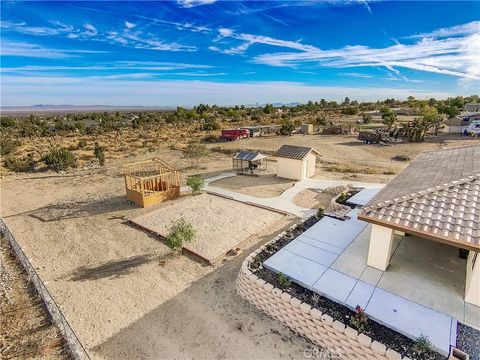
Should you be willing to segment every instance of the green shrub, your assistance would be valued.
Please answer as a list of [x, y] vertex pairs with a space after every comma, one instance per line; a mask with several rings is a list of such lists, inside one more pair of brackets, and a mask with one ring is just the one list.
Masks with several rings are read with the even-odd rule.
[[3, 165], [9, 170], [15, 172], [30, 172], [34, 171], [35, 166], [35, 162], [32, 154], [27, 154], [25, 157], [21, 158], [13, 157], [11, 156], [4, 160]]
[[16, 123], [14, 119], [9, 117], [1, 117], [0, 120], [0, 126], [3, 127], [11, 127], [15, 126]]
[[166, 238], [166, 241], [169, 247], [176, 251], [178, 251], [182, 249], [185, 243], [189, 243], [193, 241], [196, 235], [196, 231], [191, 224], [190, 224], [183, 219], [179, 219], [172, 227], [169, 233]]
[[280, 129], [280, 134], [283, 136], [291, 136], [292, 132], [295, 130], [295, 126], [290, 120], [286, 120], [282, 125]]
[[286, 287], [290, 286], [291, 282], [283, 273], [279, 273], [278, 275], [278, 279], [279, 283], [282, 288], [286, 288]]
[[355, 313], [350, 319], [350, 324], [361, 333], [364, 332], [368, 323], [368, 317], [363, 310], [358, 304], [355, 309]]
[[415, 342], [413, 349], [417, 354], [422, 355], [428, 353], [432, 351], [432, 344], [428, 337], [422, 334]]
[[105, 155], [103, 147], [101, 147], [96, 141], [95, 145], [94, 152], [95, 157], [98, 159], [100, 165], [103, 166], [105, 162]]
[[187, 180], [187, 185], [192, 189], [192, 193], [193, 195], [197, 195], [201, 193], [201, 191], [204, 186], [204, 180], [202, 176], [198, 175], [193, 175], [195, 176], [190, 176]]
[[324, 208], [320, 207], [319, 207], [317, 211], [317, 217], [322, 218], [324, 215]]
[[2, 156], [7, 155], [11, 153], [18, 147], [19, 143], [17, 140], [14, 140], [8, 137], [0, 137], [0, 155]]
[[214, 119], [207, 119], [204, 122], [203, 126], [202, 124], [202, 130], [207, 131], [217, 130], [220, 128], [220, 124]]
[[346, 192], [342, 193], [338, 196], [337, 201], [337, 202], [342, 204], [346, 202], [346, 201], [349, 197], [348, 193], [344, 193]]
[[44, 161], [48, 167], [56, 171], [62, 171], [66, 170], [71, 167], [76, 167], [76, 161], [74, 156], [72, 152], [67, 149], [61, 148], [53, 148], [43, 157], [43, 161]]

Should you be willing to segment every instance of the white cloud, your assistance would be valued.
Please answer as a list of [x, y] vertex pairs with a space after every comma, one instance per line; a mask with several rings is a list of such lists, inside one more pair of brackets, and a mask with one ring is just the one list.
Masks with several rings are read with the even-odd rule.
[[180, 6], [184, 8], [190, 8], [203, 5], [208, 5], [213, 3], [217, 1], [215, 0], [178, 0], [177, 2], [179, 5]]
[[130, 29], [135, 27], [136, 25], [136, 24], [128, 22], [129, 21], [125, 21], [125, 24], [126, 28]]
[[344, 73], [339, 73], [338, 75], [347, 77], [362, 78], [373, 78], [373, 76], [368, 74], [359, 73], [351, 72], [348, 72]]
[[[397, 44], [384, 48], [372, 48], [364, 46], [347, 46], [343, 48], [330, 50], [322, 50], [316, 47], [281, 40], [261, 42], [268, 44], [277, 44], [292, 49], [302, 51], [290, 52], [265, 53], [255, 57], [254, 62], [274, 66], [296, 66], [303, 63], [315, 63], [322, 66], [341, 68], [366, 67], [375, 67], [382, 66], [398, 74], [398, 68], [404, 68], [426, 72], [442, 74], [475, 80], [480, 80], [480, 33], [473, 26], [458, 26], [456, 32], [472, 31], [463, 36], [435, 39], [431, 37], [424, 38], [412, 44]], [[447, 34], [446, 29], [442, 29], [438, 33]]]
[[85, 25], [84, 23], [84, 28], [88, 31], [85, 33], [89, 36], [96, 36], [98, 33], [97, 29], [92, 25], [88, 23], [86, 23]]
[[89, 53], [104, 53], [104, 51], [100, 51], [82, 50], [78, 49], [74, 50], [64, 49], [47, 48], [39, 45], [25, 42], [16, 41], [2, 40], [1, 43], [1, 56], [10, 56], [29, 57], [38, 58], [59, 59], [63, 59], [67, 58], [76, 57], [80, 54]]
[[474, 21], [469, 23], [443, 28], [437, 29], [431, 32], [417, 34], [415, 35], [409, 36], [409, 38], [426, 38], [430, 37], [437, 38], [442, 38], [446, 37], [466, 35], [480, 32], [480, 21]]

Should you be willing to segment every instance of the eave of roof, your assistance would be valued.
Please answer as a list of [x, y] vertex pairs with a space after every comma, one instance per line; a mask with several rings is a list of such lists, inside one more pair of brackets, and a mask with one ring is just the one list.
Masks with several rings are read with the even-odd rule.
[[400, 231], [416, 236], [423, 238], [440, 242], [449, 245], [473, 251], [478, 252], [480, 251], [480, 245], [470, 243], [463, 241], [458, 240], [447, 237], [436, 235], [429, 232], [414, 229], [408, 226], [404, 226], [387, 221], [383, 221], [372, 217], [367, 216], [361, 212], [357, 217], [360, 220], [368, 222], [373, 224], [383, 226], [395, 230]]

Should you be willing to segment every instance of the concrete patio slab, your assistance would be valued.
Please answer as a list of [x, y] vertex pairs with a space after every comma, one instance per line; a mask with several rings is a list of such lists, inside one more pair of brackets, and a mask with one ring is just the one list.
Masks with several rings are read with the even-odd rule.
[[480, 331], [480, 307], [476, 306], [472, 304], [466, 303], [465, 306], [465, 319], [467, 320], [468, 324], [474, 327]]
[[337, 301], [345, 302], [357, 282], [357, 280], [347, 275], [341, 273], [332, 269], [328, 269], [312, 287], [312, 290], [320, 294]]
[[299, 241], [301, 241], [308, 244], [332, 253], [339, 255], [345, 250], [343, 249], [335, 246], [321, 241], [315, 240], [306, 236], [302, 234], [294, 240]]
[[316, 240], [344, 249], [353, 241], [362, 230], [358, 225], [352, 222], [348, 222], [334, 219], [328, 217], [324, 217], [320, 221], [302, 234]]
[[290, 278], [295, 280], [295, 282], [309, 289], [326, 270], [327, 267], [305, 258], [290, 252], [288, 250], [282, 249], [283, 250], [276, 253], [264, 262], [264, 267], [277, 273], [282, 273]]
[[354, 308], [358, 305], [363, 309], [365, 309], [374, 291], [375, 286], [369, 284], [362, 281], [358, 281], [351, 292], [346, 301], [346, 304], [353, 308]]
[[328, 267], [334, 262], [338, 255], [334, 253], [318, 248], [303, 242], [296, 239], [283, 248], [295, 254], [303, 257], [325, 266]]
[[369, 266], [367, 266], [363, 272], [359, 279], [360, 280], [372, 285], [377, 286], [378, 283], [380, 279], [383, 274], [383, 272], [379, 270]]
[[374, 188], [370, 189], [364, 189], [349, 199], [348, 200], [347, 202], [351, 204], [357, 205], [361, 205], [362, 206], [367, 204], [370, 200], [372, 198], [382, 189], [380, 188]]
[[418, 337], [422, 335], [427, 336], [432, 343], [436, 348], [444, 353], [448, 353], [450, 346], [450, 338], [452, 322], [452, 318], [439, 312], [413, 302], [384, 290], [379, 288], [376, 288], [365, 310], [372, 318], [403, 334], [410, 336]]

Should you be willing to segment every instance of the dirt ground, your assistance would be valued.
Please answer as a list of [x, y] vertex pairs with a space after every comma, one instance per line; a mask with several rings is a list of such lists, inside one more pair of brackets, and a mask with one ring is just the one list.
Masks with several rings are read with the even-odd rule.
[[[235, 293], [234, 282], [242, 260], [248, 251], [230, 259], [215, 269], [187, 256], [172, 256], [170, 249], [156, 238], [126, 224], [124, 220], [148, 213], [151, 209], [140, 209], [126, 201], [121, 164], [158, 156], [180, 168], [183, 185], [188, 175], [199, 173], [209, 177], [231, 170], [231, 154], [215, 152], [197, 169], [192, 169], [180, 151], [158, 145], [134, 154], [120, 152], [114, 157], [107, 156], [106, 167], [99, 169], [80, 168], [63, 173], [12, 174], [1, 178], [0, 213], [58, 303], [77, 334], [94, 359], [218, 358], [301, 358], [306, 342], [244, 301]], [[420, 144], [368, 145], [357, 142], [354, 137], [313, 135], [288, 137], [256, 138], [235, 142], [209, 145], [209, 147], [224, 147], [230, 152], [238, 148], [270, 152], [285, 144], [313, 146], [323, 155], [317, 165], [317, 177], [332, 179], [353, 179], [361, 181], [386, 182], [394, 175], [382, 173], [390, 168], [399, 171], [409, 163], [389, 160], [398, 153], [414, 157], [422, 150], [470, 144], [479, 141], [461, 137], [442, 136]], [[293, 221], [287, 217], [277, 222], [275, 227], [252, 238], [252, 250], [267, 241]]]
[[132, 219], [133, 222], [156, 233], [166, 236], [175, 222], [182, 217], [197, 230], [195, 240], [191, 243], [185, 244], [185, 248], [212, 262], [221, 257], [229, 251], [236, 248], [250, 237], [284, 217], [284, 215], [275, 212], [221, 197], [204, 193], [197, 196], [184, 196], [179, 199], [169, 201], [161, 205], [155, 210], [136, 218]]
[[28, 281], [28, 277], [23, 268], [16, 258], [6, 239], [0, 236], [0, 353], [2, 359], [48, 359], [57, 360], [70, 358], [58, 329], [52, 324], [42, 299], [37, 295], [34, 285]]
[[328, 207], [331, 201], [334, 197], [333, 195], [322, 192], [312, 189], [304, 189], [294, 197], [293, 201], [295, 205], [305, 208], [309, 208], [309, 209], [322, 207], [324, 210]]
[[211, 183], [210, 185], [219, 187], [248, 195], [264, 198], [274, 197], [278, 196], [286, 190], [294, 185], [295, 182], [287, 179], [278, 178], [275, 174], [267, 174], [269, 175], [249, 176], [238, 176], [222, 179]]

